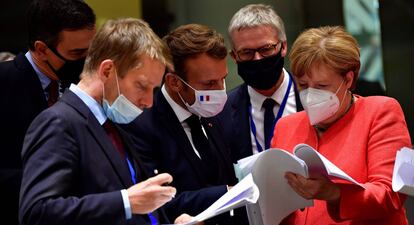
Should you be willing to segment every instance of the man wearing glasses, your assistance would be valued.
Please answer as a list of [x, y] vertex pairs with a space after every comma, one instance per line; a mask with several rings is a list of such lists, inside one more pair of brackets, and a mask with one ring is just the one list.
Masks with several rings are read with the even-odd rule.
[[273, 135], [273, 130], [277, 120], [284, 116], [303, 110], [294, 82], [290, 74], [283, 67], [285, 57], [287, 53], [287, 44], [283, 21], [270, 6], [261, 4], [251, 4], [240, 9], [231, 19], [228, 30], [232, 47], [230, 54], [237, 64], [238, 73], [245, 82], [229, 93], [228, 104], [225, 109], [230, 113], [224, 113], [223, 117], [231, 115], [231, 119], [226, 117], [225, 121], [232, 121], [235, 126], [226, 126], [238, 128], [232, 132], [237, 150], [233, 156], [234, 161], [268, 149]]

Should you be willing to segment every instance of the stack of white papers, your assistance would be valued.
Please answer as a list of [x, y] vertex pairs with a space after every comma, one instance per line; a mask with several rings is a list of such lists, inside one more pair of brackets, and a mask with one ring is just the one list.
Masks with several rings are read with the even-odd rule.
[[259, 192], [258, 188], [254, 182], [251, 173], [242, 180], [232, 188], [208, 208], [202, 212], [198, 215], [192, 218], [192, 220], [183, 225], [192, 225], [210, 218], [233, 209], [238, 208], [247, 204], [251, 204], [256, 203], [259, 197]]
[[393, 191], [403, 193], [409, 195], [414, 196], [414, 150], [409, 148], [404, 147], [400, 150], [397, 153], [394, 168], [392, 181], [392, 185]]

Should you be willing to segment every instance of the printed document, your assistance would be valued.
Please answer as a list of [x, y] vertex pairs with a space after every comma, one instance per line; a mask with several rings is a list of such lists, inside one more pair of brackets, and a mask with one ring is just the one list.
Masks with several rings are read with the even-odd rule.
[[398, 151], [397, 152], [394, 168], [392, 181], [392, 185], [393, 191], [403, 193], [409, 195], [414, 196], [414, 150], [406, 147], [405, 147]]

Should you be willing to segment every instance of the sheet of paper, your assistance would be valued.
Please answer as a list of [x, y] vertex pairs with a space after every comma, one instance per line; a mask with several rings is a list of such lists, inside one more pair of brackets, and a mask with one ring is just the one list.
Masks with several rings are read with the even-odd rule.
[[262, 152], [242, 159], [241, 159], [237, 161], [237, 164], [234, 164], [234, 168], [236, 176], [239, 180], [241, 180], [252, 171], [252, 169], [256, 161], [265, 151]]
[[260, 195], [259, 190], [257, 186], [254, 182], [253, 178], [251, 174], [249, 174], [242, 180], [232, 188], [208, 208], [202, 212], [198, 215], [192, 218], [192, 220], [183, 225], [192, 225], [210, 218], [220, 214], [245, 205], [248, 204], [256, 203]]
[[295, 147], [295, 155], [305, 161], [308, 167], [309, 173], [311, 177], [314, 173], [325, 175], [329, 177], [330, 176], [343, 179], [351, 182], [360, 186], [365, 189], [365, 187], [347, 174], [318, 152], [310, 146], [305, 144], [300, 144]]
[[278, 224], [287, 216], [296, 210], [313, 205], [313, 201], [304, 199], [295, 192], [287, 182], [284, 174], [289, 171], [308, 177], [307, 169], [305, 163], [300, 159], [288, 152], [280, 149], [268, 149], [262, 156], [257, 159], [252, 172], [254, 179], [260, 191], [260, 197], [257, 204], [251, 204], [247, 206], [248, 210], [250, 224], [257, 224], [261, 225], [274, 224]]
[[409, 195], [414, 196], [414, 150], [409, 148], [403, 148], [397, 152], [393, 175], [392, 184], [393, 191], [403, 193]]

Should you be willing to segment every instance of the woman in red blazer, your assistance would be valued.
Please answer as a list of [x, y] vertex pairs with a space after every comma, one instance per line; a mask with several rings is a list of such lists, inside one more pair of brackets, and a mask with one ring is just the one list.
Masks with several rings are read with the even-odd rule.
[[292, 71], [300, 92], [300, 97], [305, 111], [282, 118], [277, 124], [272, 142], [272, 147], [292, 151], [296, 144], [307, 143], [352, 177], [363, 185], [365, 189], [353, 184], [337, 181], [331, 181], [322, 176], [306, 178], [300, 175], [288, 172], [285, 176], [288, 182], [298, 194], [307, 199], [314, 199], [314, 206], [293, 213], [283, 221], [283, 224], [304, 224], [308, 225], [317, 224], [366, 224], [408, 224], [403, 206], [405, 196], [391, 191], [392, 175], [396, 151], [405, 146], [412, 146], [402, 110], [398, 102], [394, 99], [387, 97], [363, 97], [351, 94], [357, 80], [360, 67], [360, 54], [357, 41], [341, 27], [321, 27], [307, 30], [300, 35], [293, 45], [290, 55]]

